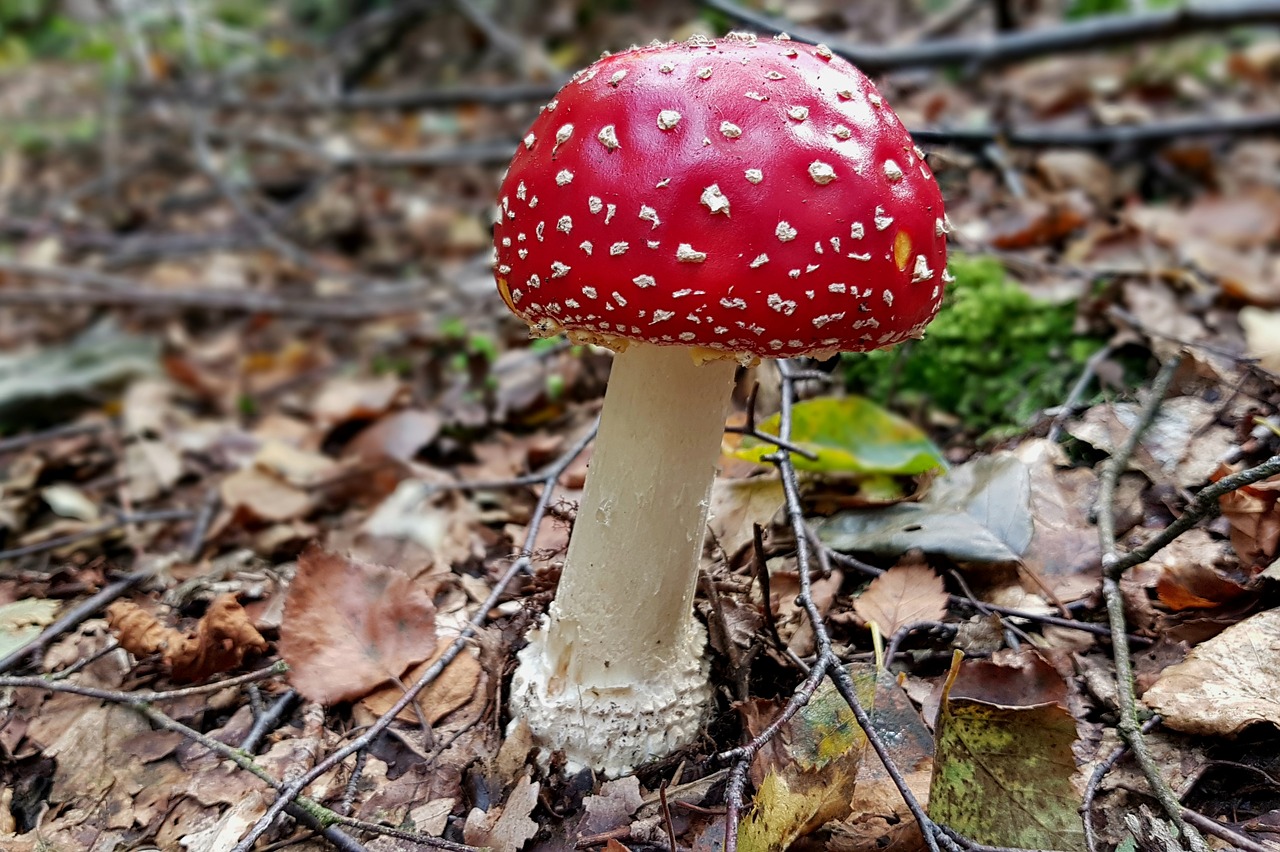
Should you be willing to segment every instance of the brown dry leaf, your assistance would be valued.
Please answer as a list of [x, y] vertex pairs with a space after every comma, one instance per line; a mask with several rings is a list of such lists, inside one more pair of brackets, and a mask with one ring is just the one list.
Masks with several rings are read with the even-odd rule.
[[300, 518], [309, 513], [313, 505], [313, 499], [310, 494], [256, 467], [250, 467], [235, 472], [225, 477], [218, 487], [223, 505], [235, 515], [258, 522], [284, 522]]
[[[1219, 498], [1219, 504], [1223, 515], [1231, 525], [1231, 543], [1245, 567], [1265, 567], [1273, 561], [1280, 549], [1280, 475], [1230, 492]], [[1231, 468], [1222, 465], [1212, 478], [1216, 481], [1234, 472]]]
[[268, 649], [268, 643], [250, 622], [247, 615], [233, 594], [228, 593], [215, 598], [191, 635], [165, 626], [152, 614], [131, 602], [117, 602], [107, 609], [108, 621], [122, 648], [136, 656], [146, 656], [159, 653], [177, 681], [200, 681], [219, 673], [238, 667], [248, 653], [262, 654]]
[[433, 412], [410, 409], [389, 414], [358, 434], [345, 449], [345, 454], [373, 461], [386, 458], [402, 462], [410, 462], [421, 448], [431, 443], [439, 433], [443, 423], [441, 417]]
[[405, 393], [405, 386], [394, 373], [375, 378], [338, 377], [331, 380], [321, 389], [312, 406], [313, 415], [317, 421], [328, 427], [352, 420], [366, 420], [379, 417], [393, 408]]
[[1197, 528], [1188, 531], [1158, 553], [1150, 562], [1161, 569], [1156, 585], [1157, 595], [1164, 606], [1175, 611], [1212, 608], [1234, 600], [1248, 593], [1245, 587], [1220, 573], [1215, 566], [1226, 562], [1227, 550], [1226, 542], [1213, 538], [1206, 530]]
[[1090, 523], [1084, 508], [1092, 504], [1092, 491], [1096, 486], [1096, 475], [1087, 468], [1069, 468], [1065, 454], [1057, 443], [1042, 439], [1031, 439], [1020, 445], [1014, 454], [1028, 466], [1031, 486], [1030, 503], [1035, 527], [1030, 546], [1023, 556], [1023, 568], [1034, 577], [1034, 584], [1048, 587], [1061, 601], [1078, 600], [1096, 588], [1100, 563], [1096, 528]]
[[1087, 223], [1091, 214], [1088, 203], [1078, 193], [1070, 192], [1061, 194], [1050, 201], [1026, 200], [1020, 202], [1011, 220], [997, 227], [991, 236], [991, 242], [995, 247], [1006, 250], [1027, 248], [1056, 242]]
[[1195, 648], [1185, 660], [1164, 670], [1159, 679], [1143, 696], [1144, 702], [1164, 717], [1166, 725], [1176, 730], [1198, 735], [1234, 736], [1253, 723], [1266, 722], [1280, 728], [1280, 698], [1274, 686], [1280, 679], [1280, 610], [1272, 609], [1255, 615], [1229, 628]]
[[[481, 676], [480, 664], [474, 655], [464, 650], [450, 662], [435, 680], [418, 694], [416, 701], [427, 723], [433, 725], [472, 699]], [[398, 685], [391, 685], [367, 695], [356, 707], [370, 716], [367, 720], [358, 719], [358, 723], [370, 722], [388, 711], [403, 695], [403, 689]], [[438, 652], [430, 659], [415, 666], [400, 679], [403, 684], [412, 685], [449, 647], [442, 644]], [[418, 723], [418, 716], [411, 707], [406, 707], [396, 716], [400, 721]]]
[[527, 773], [520, 779], [504, 804], [486, 812], [475, 807], [468, 815], [463, 831], [464, 841], [471, 846], [489, 846], [495, 852], [517, 852], [538, 832], [538, 824], [529, 817], [537, 803], [540, 784], [531, 781]]
[[435, 608], [429, 596], [398, 569], [364, 562], [313, 547], [299, 557], [298, 568], [287, 595], [279, 645], [280, 654], [290, 666], [290, 682], [308, 699], [326, 704], [358, 698], [384, 682], [401, 676], [409, 666], [430, 657], [436, 647]]
[[903, 561], [874, 579], [853, 604], [855, 612], [867, 623], [874, 623], [885, 637], [891, 636], [907, 625], [920, 622], [938, 622], [946, 615], [948, 599], [942, 579], [924, 564]]

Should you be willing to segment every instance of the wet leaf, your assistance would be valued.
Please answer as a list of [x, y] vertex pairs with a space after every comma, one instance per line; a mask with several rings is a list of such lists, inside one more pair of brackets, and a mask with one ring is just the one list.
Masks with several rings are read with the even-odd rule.
[[960, 561], [990, 562], [1015, 561], [1028, 549], [1034, 527], [1029, 509], [1030, 481], [1026, 466], [1011, 454], [999, 454], [978, 459], [953, 470], [934, 482], [924, 501], [835, 514], [817, 527], [820, 539], [836, 550], [898, 555], [912, 549], [949, 556]]
[[1083, 826], [1078, 810], [1081, 798], [1071, 779], [1076, 770], [1072, 747], [1076, 737], [1075, 721], [1064, 705], [1066, 686], [1049, 665], [1033, 654], [1026, 654], [1017, 666], [1002, 666], [989, 662], [960, 662], [958, 657], [944, 692], [936, 728], [937, 747], [928, 810], [929, 816], [981, 844], [1074, 851], [1084, 849]]
[[[946, 467], [940, 452], [918, 427], [862, 397], [851, 396], [844, 398], [822, 398], [796, 403], [792, 413], [791, 442], [817, 455], [816, 461], [797, 455], [792, 456], [796, 468], [821, 473], [878, 473], [911, 475]], [[734, 454], [740, 458], [755, 462], [776, 451], [778, 447], [747, 436]], [[779, 427], [779, 414], [758, 423], [759, 432], [776, 435]]]
[[436, 646], [435, 608], [427, 594], [397, 569], [363, 562], [312, 547], [301, 556], [287, 596], [279, 646], [280, 655], [290, 664], [290, 681], [306, 698], [326, 704], [358, 698], [389, 679], [400, 677], [409, 666], [430, 657]]
[[1280, 699], [1274, 685], [1280, 681], [1280, 610], [1273, 609], [1252, 616], [1199, 645], [1181, 662], [1167, 668], [1143, 696], [1143, 701], [1165, 718], [1165, 724], [1176, 730], [1200, 735], [1233, 736], [1252, 724], [1265, 722], [1280, 728]]
[[948, 598], [941, 578], [924, 564], [901, 564], [893, 567], [873, 580], [854, 602], [854, 610], [864, 621], [876, 624], [882, 636], [891, 636], [907, 625], [919, 622], [940, 621], [946, 615]]

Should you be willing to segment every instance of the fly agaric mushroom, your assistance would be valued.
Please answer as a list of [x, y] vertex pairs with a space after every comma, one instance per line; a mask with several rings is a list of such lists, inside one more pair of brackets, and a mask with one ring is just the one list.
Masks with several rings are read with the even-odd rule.
[[613, 777], [692, 742], [711, 704], [704, 629], [691, 614], [711, 488], [737, 367], [763, 357], [816, 356], [879, 348], [920, 336], [942, 301], [948, 228], [940, 192], [919, 148], [865, 75], [825, 47], [732, 33], [719, 41], [701, 37], [608, 55], [579, 73], [545, 106], [515, 154], [502, 186], [494, 232], [497, 286], [508, 307], [540, 337], [565, 332], [572, 341], [606, 346], [616, 352], [591, 466], [556, 596], [545, 621], [531, 631], [511, 684], [510, 713], [528, 723], [537, 744], [563, 750], [571, 766], [588, 766]]

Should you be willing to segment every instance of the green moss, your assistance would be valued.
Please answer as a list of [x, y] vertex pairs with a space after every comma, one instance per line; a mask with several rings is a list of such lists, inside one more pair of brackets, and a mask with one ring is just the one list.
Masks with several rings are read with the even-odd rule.
[[850, 389], [886, 403], [892, 394], [902, 401], [926, 401], [929, 405], [958, 416], [966, 427], [986, 432], [1023, 428], [1043, 408], [1061, 404], [1089, 356], [1103, 344], [1102, 339], [1073, 335], [1074, 303], [1057, 305], [1038, 302], [1006, 277], [1002, 266], [994, 258], [953, 256], [949, 265], [957, 280], [948, 289], [940, 316], [929, 326], [925, 339], [895, 349], [842, 356], [841, 371]]

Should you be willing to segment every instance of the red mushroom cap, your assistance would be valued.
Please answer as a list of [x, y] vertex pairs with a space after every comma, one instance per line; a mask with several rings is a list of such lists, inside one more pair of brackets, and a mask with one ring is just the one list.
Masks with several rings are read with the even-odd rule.
[[825, 47], [732, 33], [728, 38], [635, 48], [603, 58], [578, 74], [545, 106], [515, 154], [500, 191], [495, 231], [498, 288], [509, 308], [543, 336], [567, 330], [574, 339], [624, 348], [626, 339], [776, 357], [874, 349], [918, 336], [939, 308], [946, 271], [946, 222], [941, 194], [920, 149], [866, 76]]

